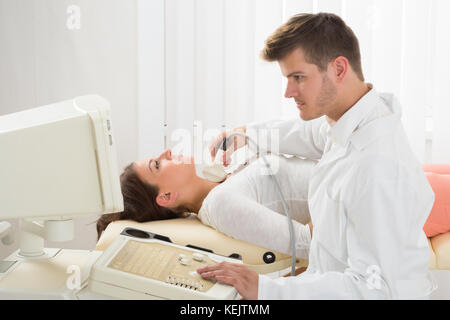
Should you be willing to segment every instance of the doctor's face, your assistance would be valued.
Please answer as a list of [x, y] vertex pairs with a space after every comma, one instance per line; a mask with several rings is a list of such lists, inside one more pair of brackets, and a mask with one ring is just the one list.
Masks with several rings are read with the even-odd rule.
[[304, 54], [302, 49], [299, 48], [294, 50], [285, 57], [279, 61], [280, 68], [282, 73], [287, 79], [287, 87], [285, 93], [285, 97], [294, 99], [300, 112], [300, 117], [304, 120], [311, 120], [323, 116], [330, 110], [336, 98], [336, 89], [326, 71], [321, 72], [316, 65], [306, 62]]
[[160, 192], [170, 192], [179, 191], [191, 182], [196, 173], [195, 168], [195, 163], [193, 157], [180, 155], [172, 155], [171, 149], [167, 149], [157, 157], [151, 157], [139, 160], [134, 163], [136, 172], [139, 178], [144, 182], [158, 186]]

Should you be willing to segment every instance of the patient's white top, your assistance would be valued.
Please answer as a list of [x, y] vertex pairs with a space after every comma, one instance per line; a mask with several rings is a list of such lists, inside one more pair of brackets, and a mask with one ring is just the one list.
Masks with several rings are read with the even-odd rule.
[[[235, 238], [286, 254], [291, 254], [289, 226], [278, 191], [272, 177], [268, 173], [263, 159], [259, 158], [237, 173], [232, 175], [225, 181], [211, 190], [205, 199], [197, 215], [203, 223], [212, 227], [223, 233]], [[293, 220], [294, 230], [296, 238], [296, 251], [298, 257], [307, 258], [311, 239], [308, 223], [310, 219], [307, 200], [308, 196], [308, 182], [312, 169], [316, 162], [295, 157], [289, 158], [270, 154], [265, 157], [277, 179]]]

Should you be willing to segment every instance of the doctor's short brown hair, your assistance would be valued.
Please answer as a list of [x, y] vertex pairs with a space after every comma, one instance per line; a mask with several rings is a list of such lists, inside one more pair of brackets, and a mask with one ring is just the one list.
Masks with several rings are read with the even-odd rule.
[[304, 51], [305, 57], [307, 62], [317, 65], [320, 71], [325, 71], [329, 62], [340, 56], [345, 57], [360, 80], [364, 82], [364, 78], [361, 65], [361, 57], [358, 39], [352, 31], [339, 16], [329, 13], [323, 13], [311, 14], [303, 13], [292, 16], [286, 23], [282, 25], [271, 35], [266, 39], [264, 48], [261, 53], [261, 57], [267, 61], [279, 61], [295, 49], [300, 48]]

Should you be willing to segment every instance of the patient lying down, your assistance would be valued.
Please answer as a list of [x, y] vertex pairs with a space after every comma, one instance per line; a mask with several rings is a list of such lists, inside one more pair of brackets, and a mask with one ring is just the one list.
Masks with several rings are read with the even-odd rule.
[[[238, 173], [229, 175], [223, 182], [212, 182], [196, 175], [194, 158], [181, 155], [173, 155], [169, 149], [157, 157], [152, 157], [135, 161], [126, 167], [120, 178], [124, 202], [124, 212], [104, 215], [97, 222], [98, 238], [110, 222], [117, 220], [131, 220], [142, 222], [182, 217], [189, 213], [195, 213], [202, 222], [231, 237], [283, 253], [290, 254], [290, 243], [287, 220], [275, 185], [271, 178], [264, 170], [262, 159], [256, 160]], [[293, 219], [296, 241], [297, 257], [307, 258], [311, 239], [310, 219], [307, 201], [309, 176], [315, 162], [294, 157], [289, 159], [282, 156], [269, 155], [267, 159], [273, 167]]]

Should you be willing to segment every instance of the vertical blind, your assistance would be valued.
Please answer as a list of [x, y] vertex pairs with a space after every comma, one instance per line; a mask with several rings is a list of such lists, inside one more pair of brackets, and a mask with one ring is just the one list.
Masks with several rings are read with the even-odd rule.
[[140, 137], [139, 156], [157, 155], [165, 147], [175, 148], [177, 152], [193, 154], [198, 158], [204, 157], [208, 140], [219, 130], [227, 129], [254, 121], [298, 117], [298, 112], [293, 102], [284, 98], [286, 81], [282, 76], [277, 63], [269, 63], [258, 58], [266, 38], [280, 25], [297, 12], [331, 12], [340, 15], [359, 37], [364, 75], [367, 82], [372, 82], [378, 91], [395, 93], [403, 108], [403, 122], [412, 147], [421, 162], [450, 162], [450, 108], [447, 76], [450, 72], [450, 20], [445, 16], [450, 10], [450, 3], [446, 0], [303, 0], [163, 0], [147, 2], [143, 0], [138, 2], [139, 64], [140, 79], [139, 86]]

